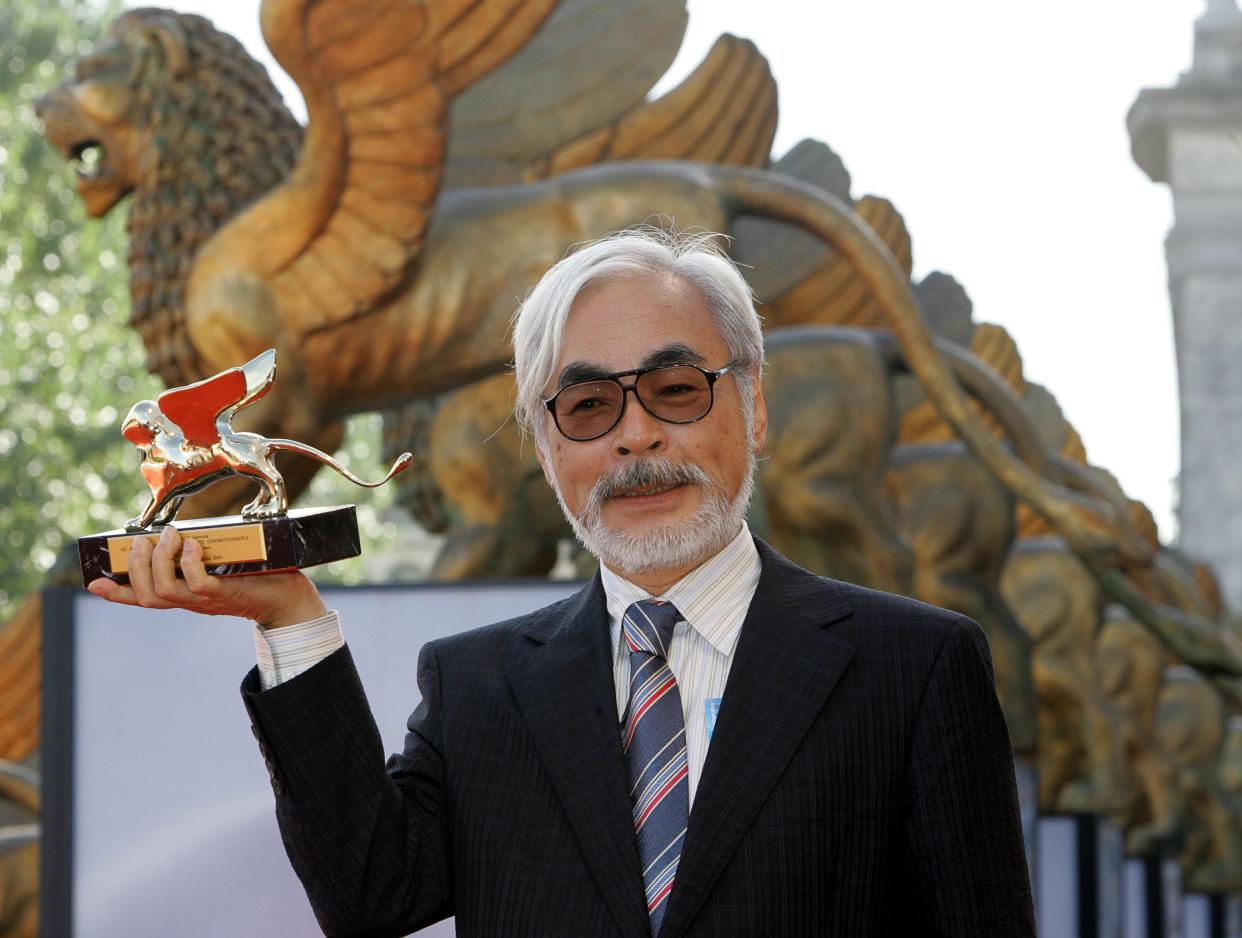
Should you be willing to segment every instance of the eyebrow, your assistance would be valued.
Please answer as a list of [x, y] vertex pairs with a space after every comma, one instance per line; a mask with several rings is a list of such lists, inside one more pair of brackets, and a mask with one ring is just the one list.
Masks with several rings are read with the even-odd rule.
[[[646, 355], [640, 363], [640, 368], [657, 367], [668, 365], [685, 364], [703, 365], [707, 359], [683, 343], [674, 342], [654, 350]], [[568, 364], [560, 373], [557, 386], [558, 390], [573, 384], [600, 379], [614, 373], [601, 364], [588, 361], [576, 361]]]

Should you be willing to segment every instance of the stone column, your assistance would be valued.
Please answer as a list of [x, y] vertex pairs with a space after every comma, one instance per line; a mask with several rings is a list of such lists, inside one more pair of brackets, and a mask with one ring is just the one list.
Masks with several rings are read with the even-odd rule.
[[1166, 242], [1181, 399], [1181, 464], [1179, 508], [1180, 547], [1215, 566], [1231, 608], [1242, 609], [1242, 16], [1233, 0], [1208, 0], [1208, 9], [1195, 25], [1194, 66], [1171, 88], [1142, 90], [1128, 117], [1134, 160], [1155, 181], [1169, 184], [1173, 194], [1175, 222]]

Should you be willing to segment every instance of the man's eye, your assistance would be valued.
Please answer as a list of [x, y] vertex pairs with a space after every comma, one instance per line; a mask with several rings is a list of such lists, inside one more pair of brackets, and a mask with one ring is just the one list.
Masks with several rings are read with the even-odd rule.
[[594, 397], [582, 399], [576, 402], [569, 413], [576, 414], [583, 413], [598, 409], [602, 407], [607, 406], [608, 402], [602, 398]]
[[671, 384], [659, 389], [658, 394], [663, 397], [676, 396], [689, 393], [694, 393], [697, 389], [687, 384]]

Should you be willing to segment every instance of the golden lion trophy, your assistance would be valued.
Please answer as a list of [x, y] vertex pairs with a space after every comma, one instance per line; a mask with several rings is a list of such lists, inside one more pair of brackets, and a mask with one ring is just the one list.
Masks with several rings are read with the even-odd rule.
[[366, 482], [318, 448], [292, 440], [269, 438], [232, 429], [233, 415], [266, 395], [276, 377], [276, 350], [269, 349], [245, 364], [190, 385], [168, 389], [156, 401], [146, 400], [134, 404], [122, 423], [121, 432], [141, 454], [141, 473], [151, 489], [151, 500], [139, 516], [128, 521], [124, 529], [79, 538], [79, 552], [84, 585], [101, 576], [128, 583], [128, 557], [136, 538], [157, 535], [159, 530], [172, 523], [184, 498], [233, 475], [258, 482], [260, 493], [235, 516], [199, 519], [175, 525], [183, 535], [201, 542], [208, 571], [216, 575], [239, 575], [275, 572], [312, 566], [359, 555], [360, 543], [354, 506], [289, 510], [286, 485], [273, 460], [276, 452], [292, 452], [317, 460], [358, 485], [373, 488], [383, 484], [412, 463], [411, 453], [403, 453], [379, 482]]

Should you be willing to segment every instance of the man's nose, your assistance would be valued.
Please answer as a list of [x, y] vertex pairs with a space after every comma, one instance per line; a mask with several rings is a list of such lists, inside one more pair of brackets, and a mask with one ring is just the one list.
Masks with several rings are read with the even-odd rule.
[[641, 452], [656, 451], [666, 448], [668, 424], [652, 416], [639, 402], [637, 394], [632, 388], [626, 388], [626, 396], [633, 399], [628, 400], [621, 418], [614, 431], [614, 448], [619, 455], [628, 455]]

